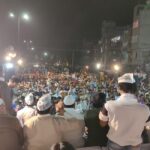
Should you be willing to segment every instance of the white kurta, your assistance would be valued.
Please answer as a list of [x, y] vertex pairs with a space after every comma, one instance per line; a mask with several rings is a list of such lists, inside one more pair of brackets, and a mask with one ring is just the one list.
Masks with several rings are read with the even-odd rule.
[[80, 113], [73, 108], [65, 108], [64, 118], [65, 117], [67, 119], [75, 118], [80, 120], [84, 120], [84, 115]]
[[26, 106], [25, 107], [17, 112], [17, 117], [22, 127], [23, 127], [25, 122], [32, 117], [36, 115], [36, 110], [33, 108]]
[[130, 145], [134, 146], [138, 145], [142, 143], [142, 140], [141, 135], [147, 120], [150, 115], [150, 113], [149, 109], [146, 105], [138, 103], [136, 98], [134, 95], [130, 94], [122, 94], [118, 100], [116, 101], [108, 101], [105, 105], [105, 107], [108, 113], [108, 118], [104, 116], [100, 113], [99, 118], [100, 116], [100, 120], [102, 120], [107, 121], [104, 119], [107, 119], [110, 128], [107, 137], [108, 135], [109, 140], [110, 140], [116, 143], [121, 146], [125, 146]]

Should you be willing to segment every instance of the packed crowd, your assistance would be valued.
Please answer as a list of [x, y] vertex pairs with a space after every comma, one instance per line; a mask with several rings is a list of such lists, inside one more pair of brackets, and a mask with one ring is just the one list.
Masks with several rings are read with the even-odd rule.
[[[114, 108], [114, 105], [111, 100], [116, 103], [121, 101], [122, 97], [118, 91], [118, 83], [134, 84], [136, 81], [138, 90], [132, 92], [133, 86], [127, 84], [128, 88], [121, 87], [127, 94], [130, 93], [127, 97], [133, 100], [130, 104], [135, 102], [137, 100], [139, 105], [145, 104], [145, 111], [138, 106], [141, 114], [145, 116], [139, 125], [139, 129], [135, 130], [136, 136], [140, 134], [137, 130], [141, 130], [144, 128], [143, 121], [147, 122], [149, 114], [149, 110], [147, 106], [150, 102], [150, 95], [149, 91], [150, 87], [148, 75], [141, 73], [134, 73], [134, 78], [132, 74], [126, 74], [117, 79], [116, 77], [108, 74], [101, 73], [97, 75], [83, 71], [79, 73], [74, 73], [70, 74], [67, 72], [62, 73], [50, 72], [45, 72], [34, 70], [18, 74], [17, 77], [12, 77], [7, 84], [1, 77], [0, 82], [0, 132], [2, 133], [0, 136], [0, 149], [13, 150], [19, 150], [23, 149], [28, 150], [58, 150], [66, 146], [70, 150], [87, 146], [106, 146], [108, 142], [110, 147], [115, 144], [114, 141], [121, 146], [133, 146], [138, 145], [142, 142], [140, 138], [133, 140], [120, 139], [115, 135], [114, 130], [118, 130], [117, 124], [112, 124], [117, 120], [115, 120], [108, 107]], [[127, 132], [120, 128], [119, 127], [119, 132]], [[128, 131], [127, 133], [131, 136], [132, 132]], [[122, 115], [122, 112], [118, 111], [117, 113]], [[108, 120], [113, 120], [114, 122], [112, 123]], [[124, 126], [123, 122], [120, 126]], [[127, 110], [131, 113], [133, 111]], [[136, 126], [134, 124], [132, 129]], [[110, 118], [108, 119], [108, 113]], [[125, 108], [123, 108], [126, 113]], [[109, 126], [107, 125], [109, 121]], [[113, 136], [110, 134], [113, 133]]]
[[[106, 95], [106, 100], [116, 100], [118, 97], [117, 86], [118, 84], [115, 75], [104, 73], [98, 75], [92, 74], [85, 72], [69, 74], [68, 72], [63, 73], [49, 72], [45, 74], [45, 72], [39, 71], [30, 71], [26, 73], [22, 73], [24, 74], [19, 76], [20, 81], [15, 90], [16, 91], [17, 89], [17, 94], [16, 99], [20, 96], [25, 96], [26, 94], [31, 92], [34, 93], [37, 98], [43, 96], [41, 95], [49, 93], [53, 97], [62, 97], [67, 96], [68, 92], [76, 98], [76, 102], [80, 101], [81, 104], [83, 99], [87, 101], [85, 102], [89, 102], [92, 97], [91, 96], [99, 92], [107, 94]], [[134, 75], [138, 88], [138, 92], [137, 94], [139, 101], [145, 103], [149, 104], [150, 98], [149, 90], [150, 90], [150, 80], [147, 74], [142, 72], [143, 73], [139, 73], [135, 72]], [[89, 107], [85, 108], [89, 110]]]

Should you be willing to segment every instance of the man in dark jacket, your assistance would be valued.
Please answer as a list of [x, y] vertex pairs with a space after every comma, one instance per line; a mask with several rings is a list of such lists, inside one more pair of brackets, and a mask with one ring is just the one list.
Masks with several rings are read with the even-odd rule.
[[86, 146], [106, 146], [107, 144], [107, 139], [106, 135], [108, 131], [108, 126], [107, 126], [104, 128], [102, 128], [99, 124], [99, 117], [98, 117], [100, 109], [101, 109], [106, 101], [106, 95], [103, 93], [97, 93], [99, 94], [95, 95], [93, 101], [92, 100], [93, 109], [87, 111], [84, 118], [85, 118], [85, 124], [87, 128], [88, 135], [86, 143]]

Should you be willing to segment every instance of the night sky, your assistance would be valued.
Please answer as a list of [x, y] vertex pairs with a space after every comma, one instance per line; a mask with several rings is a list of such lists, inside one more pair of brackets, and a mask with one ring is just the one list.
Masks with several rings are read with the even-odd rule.
[[133, 7], [138, 3], [144, 3], [145, 0], [0, 0], [0, 47], [1, 49], [10, 45], [15, 45], [17, 42], [17, 20], [11, 20], [8, 16], [8, 12], [12, 11], [15, 13], [21, 14], [23, 12], [28, 12], [32, 17], [30, 22], [26, 22], [22, 21], [21, 24], [21, 30], [20, 34], [21, 36], [21, 40], [25, 39], [28, 40], [33, 40], [36, 46], [43, 48], [49, 48], [64, 49], [69, 48], [71, 49], [75, 47], [76, 48], [80, 47], [83, 40], [92, 41], [100, 39], [101, 35], [101, 25], [102, 21], [107, 20], [112, 20], [116, 22], [119, 26], [126, 25], [132, 25]]

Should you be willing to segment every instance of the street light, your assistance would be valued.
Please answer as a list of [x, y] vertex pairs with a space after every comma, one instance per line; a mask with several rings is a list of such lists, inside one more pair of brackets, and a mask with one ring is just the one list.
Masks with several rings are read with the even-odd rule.
[[31, 47], [31, 50], [34, 51], [36, 49], [33, 47]]
[[11, 69], [15, 66], [11, 63], [6, 63], [5, 66], [7, 69]]
[[120, 66], [117, 64], [114, 65], [114, 69], [117, 73], [120, 69]]
[[22, 16], [23, 19], [28, 21], [29, 19], [30, 21], [30, 16], [26, 13], [25, 12]]
[[[21, 20], [29, 21], [30, 20], [30, 16], [26, 13], [22, 14], [23, 15], [15, 15], [15, 14], [11, 12], [10, 14], [9, 12], [9, 17], [14, 18], [16, 16], [17, 18], [17, 31], [18, 45], [19, 50], [20, 48], [20, 28]], [[25, 40], [24, 43], [26, 43]]]
[[14, 18], [15, 17], [14, 13], [10, 12], [9, 15], [9, 17]]
[[16, 18], [14, 17], [17, 16], [17, 19], [20, 19], [18, 20], [22, 19], [27, 21], [31, 19], [30, 18], [29, 14], [25, 13], [21, 15], [16, 15], [13, 13], [14, 12], [10, 12], [9, 15], [10, 18]]
[[96, 67], [98, 70], [101, 68], [101, 64], [99, 63], [98, 64], [97, 62]]
[[5, 59], [7, 61], [11, 61], [11, 57], [10, 56], [6, 56]]
[[88, 71], [89, 67], [87, 64], [85, 67]]
[[33, 67], [38, 68], [39, 66], [39, 64], [35, 64], [34, 66], [33, 64]]
[[48, 54], [47, 52], [44, 52], [44, 55], [45, 57], [49, 55]]
[[21, 59], [20, 58], [17, 62], [20, 67], [23, 63], [23, 60]]
[[15, 58], [16, 57], [16, 53], [9, 53], [8, 56], [12, 58]]

